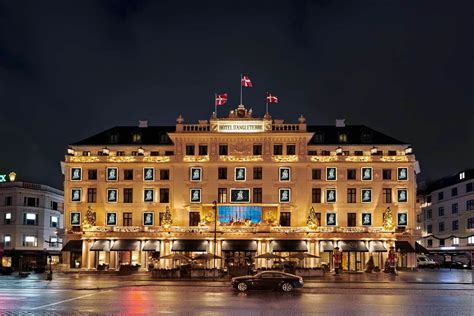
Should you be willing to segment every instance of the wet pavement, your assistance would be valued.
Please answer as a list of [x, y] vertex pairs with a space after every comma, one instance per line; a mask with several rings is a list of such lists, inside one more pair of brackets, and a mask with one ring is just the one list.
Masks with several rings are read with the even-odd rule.
[[370, 274], [345, 274], [339, 278], [329, 274], [321, 278], [305, 279], [305, 287], [292, 293], [254, 291], [244, 294], [234, 291], [226, 280], [153, 280], [146, 274], [125, 276], [78, 274], [54, 274], [54, 281], [46, 281], [42, 275], [32, 275], [25, 279], [20, 279], [16, 276], [0, 276], [0, 315], [31, 315], [118, 314], [122, 315], [135, 314], [224, 314], [267, 315], [329, 314], [334, 315], [360, 314], [367, 315], [474, 315], [474, 286], [471, 282], [471, 271], [463, 270], [450, 271], [444, 270], [428, 270], [417, 272], [402, 272], [394, 279], [384, 273]]

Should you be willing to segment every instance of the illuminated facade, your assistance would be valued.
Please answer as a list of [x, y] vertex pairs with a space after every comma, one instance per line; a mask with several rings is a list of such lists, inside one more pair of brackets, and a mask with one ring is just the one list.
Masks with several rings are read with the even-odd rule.
[[[63, 167], [65, 182], [65, 220], [66, 232], [65, 261], [71, 268], [94, 269], [104, 265], [113, 270], [124, 264], [139, 264], [140, 268], [173, 266], [173, 261], [159, 258], [177, 251], [192, 257], [194, 251], [214, 253], [214, 214], [213, 201], [217, 202], [216, 254], [223, 258], [216, 261], [219, 268], [230, 265], [248, 264], [263, 267], [273, 264], [273, 260], [253, 259], [257, 255], [270, 252], [288, 255], [294, 252], [307, 252], [322, 258], [304, 259], [306, 268], [326, 263], [330, 265], [332, 248], [338, 246], [343, 250], [343, 265], [346, 270], [362, 270], [370, 256], [374, 257], [376, 265], [382, 265], [388, 248], [394, 244], [402, 253], [400, 264], [413, 268], [417, 263], [411, 251], [418, 236], [415, 226], [416, 171], [417, 163], [409, 145], [364, 126], [308, 126], [302, 116], [297, 123], [288, 124], [270, 117], [255, 118], [242, 105], [223, 118], [212, 117], [197, 124], [185, 124], [181, 115], [173, 127], [116, 127], [69, 146]], [[212, 268], [212, 261], [204, 264]]]

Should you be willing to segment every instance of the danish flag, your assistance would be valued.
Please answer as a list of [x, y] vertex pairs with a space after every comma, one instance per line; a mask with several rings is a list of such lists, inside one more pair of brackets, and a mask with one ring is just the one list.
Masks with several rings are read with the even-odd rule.
[[241, 85], [244, 87], [252, 87], [252, 85], [251, 81], [249, 77], [244, 75], [243, 77], [242, 75], [241, 81]]
[[278, 97], [271, 94], [272, 93], [267, 93], [267, 98], [266, 96], [267, 103], [278, 103]]
[[216, 94], [215, 101], [215, 105], [223, 105], [227, 102], [228, 98], [227, 92], [222, 94]]

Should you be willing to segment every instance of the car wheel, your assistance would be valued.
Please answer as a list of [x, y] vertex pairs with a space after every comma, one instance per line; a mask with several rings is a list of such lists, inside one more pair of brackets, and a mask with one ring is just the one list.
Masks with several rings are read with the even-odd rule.
[[282, 284], [282, 287], [281, 287], [284, 292], [291, 292], [293, 289], [293, 285], [289, 283], [286, 282]]
[[248, 285], [246, 283], [242, 282], [237, 285], [237, 289], [242, 292], [244, 292], [248, 289]]

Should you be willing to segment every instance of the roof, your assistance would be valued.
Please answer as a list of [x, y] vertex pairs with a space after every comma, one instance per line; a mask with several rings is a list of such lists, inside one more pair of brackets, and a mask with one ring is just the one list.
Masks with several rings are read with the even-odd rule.
[[[124, 145], [135, 145], [139, 144], [146, 145], [172, 145], [173, 143], [167, 134], [176, 131], [175, 126], [150, 126], [145, 128], [141, 128], [136, 126], [116, 126], [70, 145], [113, 145], [117, 144]], [[308, 144], [313, 145], [354, 144], [368, 145], [372, 144], [401, 145], [407, 145], [408, 143], [401, 141], [363, 125], [348, 125], [344, 127], [328, 126], [320, 125], [322, 126], [309, 125], [306, 130], [314, 135]], [[140, 141], [134, 141], [133, 136], [137, 134], [141, 135]], [[345, 141], [340, 141], [340, 137], [343, 133], [347, 136]]]
[[[407, 145], [408, 143], [386, 135], [382, 133], [364, 125], [347, 125], [343, 127], [329, 126], [307, 126], [307, 132], [313, 132], [314, 134], [309, 144], [372, 144], [403, 145]], [[340, 134], [346, 134], [346, 141], [340, 141]]]
[[[140, 144], [145, 145], [169, 145], [173, 144], [167, 133], [175, 132], [175, 126], [152, 126], [144, 128], [141, 128], [137, 126], [116, 126], [70, 145], [113, 145], [117, 144], [124, 145]], [[136, 134], [141, 135], [141, 141], [134, 141], [132, 136]]]
[[[429, 194], [434, 191], [442, 189], [458, 183], [464, 182], [470, 180], [474, 178], [474, 169], [466, 169], [452, 175], [439, 179], [427, 185], [427, 187], [425, 191], [424, 189], [425, 194]], [[464, 177], [460, 177], [460, 176], [463, 172], [464, 173]]]

